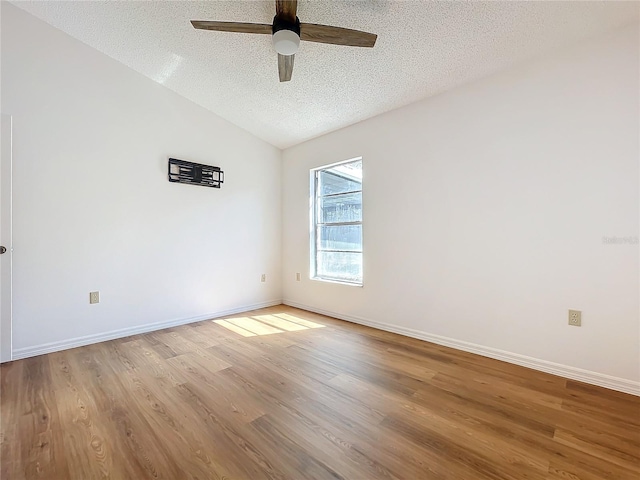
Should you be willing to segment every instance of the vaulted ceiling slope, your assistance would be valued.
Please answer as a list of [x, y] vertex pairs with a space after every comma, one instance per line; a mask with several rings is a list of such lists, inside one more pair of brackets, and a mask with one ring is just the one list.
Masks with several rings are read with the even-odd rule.
[[303, 41], [296, 58], [292, 82], [278, 82], [277, 58], [269, 35], [253, 35], [195, 30], [190, 23], [191, 19], [271, 23], [275, 10], [275, 1], [149, 1], [14, 1], [17, 6], [276, 146], [284, 148], [401, 106], [442, 92], [558, 48], [638, 21], [639, 2], [457, 2], [365, 0], [357, 1], [300, 1], [297, 14], [302, 22], [334, 25], [376, 33], [379, 39], [373, 49], [336, 46]]

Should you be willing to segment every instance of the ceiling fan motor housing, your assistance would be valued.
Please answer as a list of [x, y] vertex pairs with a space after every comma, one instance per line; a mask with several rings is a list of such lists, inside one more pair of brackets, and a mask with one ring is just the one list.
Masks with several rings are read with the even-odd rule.
[[291, 22], [281, 19], [276, 16], [273, 21], [272, 30], [272, 36], [275, 50], [282, 55], [292, 55], [296, 53], [298, 49], [300, 41], [300, 22], [297, 16], [295, 22]]

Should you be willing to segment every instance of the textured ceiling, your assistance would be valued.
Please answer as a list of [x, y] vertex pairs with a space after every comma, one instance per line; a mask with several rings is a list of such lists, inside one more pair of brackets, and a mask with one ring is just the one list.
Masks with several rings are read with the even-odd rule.
[[276, 2], [236, 1], [123, 1], [98, 2], [86, 1], [12, 2], [21, 8], [278, 147], [283, 148], [438, 93], [579, 40], [638, 21], [640, 2], [457, 2], [360, 0], [356, 1], [299, 1], [298, 15], [302, 22], [327, 24], [378, 33], [377, 46], [368, 49], [303, 42], [296, 56], [292, 82], [278, 83], [277, 56], [271, 45], [270, 36], [198, 31], [190, 27], [190, 19], [271, 23]]

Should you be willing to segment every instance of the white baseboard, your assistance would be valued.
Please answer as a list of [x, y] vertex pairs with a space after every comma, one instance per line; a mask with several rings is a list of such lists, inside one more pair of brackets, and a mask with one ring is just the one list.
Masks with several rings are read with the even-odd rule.
[[373, 321], [363, 318], [326, 310], [285, 299], [282, 303], [290, 306], [378, 329], [418, 339], [464, 351], [499, 360], [552, 374], [566, 378], [583, 382], [634, 395], [640, 396], [640, 383], [630, 380], [560, 364], [480, 345], [442, 336], [431, 334], [421, 331]]
[[12, 360], [16, 360], [78, 347], [101, 342], [159, 330], [172, 327], [249, 311], [281, 304], [282, 300], [273, 300], [256, 304], [246, 305], [228, 310], [211, 313], [195, 317], [175, 319], [162, 322], [148, 324], [80, 337], [28, 347], [13, 350], [12, 355]]

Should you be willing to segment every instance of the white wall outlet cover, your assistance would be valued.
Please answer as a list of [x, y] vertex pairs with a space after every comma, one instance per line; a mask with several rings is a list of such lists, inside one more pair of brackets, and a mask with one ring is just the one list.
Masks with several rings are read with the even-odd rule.
[[574, 326], [581, 326], [581, 311], [575, 310], [569, 310], [568, 313], [568, 324]]

